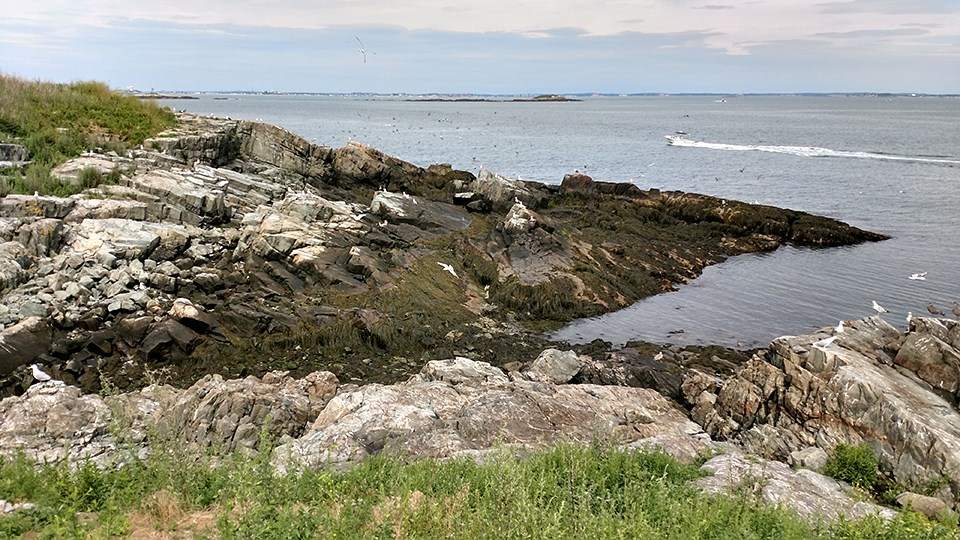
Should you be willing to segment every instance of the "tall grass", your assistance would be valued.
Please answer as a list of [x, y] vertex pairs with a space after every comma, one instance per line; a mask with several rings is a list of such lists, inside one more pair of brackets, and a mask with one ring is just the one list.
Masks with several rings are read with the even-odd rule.
[[[7, 192], [21, 190], [26, 183], [23, 178], [49, 176], [49, 170], [62, 161], [98, 147], [120, 151], [142, 143], [145, 139], [175, 125], [174, 113], [151, 102], [145, 102], [131, 96], [124, 96], [109, 89], [105, 84], [97, 82], [81, 82], [61, 84], [27, 80], [0, 74], [0, 142], [16, 142], [25, 146], [33, 163], [25, 173], [13, 172], [5, 183]], [[34, 186], [43, 186], [44, 182], [35, 180], [30, 183]]]
[[0, 460], [0, 499], [35, 502], [36, 508], [0, 518], [0, 536], [66, 538], [129, 536], [163, 533], [181, 537], [212, 538], [671, 538], [959, 538], [957, 529], [928, 521], [915, 513], [904, 513], [890, 523], [875, 519], [830, 524], [805, 522], [788, 510], [762, 505], [746, 497], [705, 496], [688, 483], [703, 473], [693, 465], [683, 465], [662, 453], [626, 452], [603, 446], [561, 446], [521, 458], [503, 452], [482, 466], [467, 460], [406, 462], [394, 456], [376, 456], [345, 472], [310, 470], [277, 475], [268, 462], [269, 449], [249, 458], [236, 454], [219, 459], [188, 457], [168, 450], [113, 471], [102, 472], [91, 467], [37, 466], [22, 458]]

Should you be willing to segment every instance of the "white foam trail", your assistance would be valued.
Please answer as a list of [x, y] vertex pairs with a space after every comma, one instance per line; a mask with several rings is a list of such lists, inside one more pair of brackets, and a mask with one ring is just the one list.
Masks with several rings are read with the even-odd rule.
[[806, 146], [741, 145], [704, 142], [681, 138], [672, 140], [671, 146], [679, 146], [734, 151], [756, 151], [795, 155], [805, 157], [839, 157], [901, 161], [960, 165], [960, 160], [953, 159], [905, 156], [868, 152], [835, 150], [827, 148]]

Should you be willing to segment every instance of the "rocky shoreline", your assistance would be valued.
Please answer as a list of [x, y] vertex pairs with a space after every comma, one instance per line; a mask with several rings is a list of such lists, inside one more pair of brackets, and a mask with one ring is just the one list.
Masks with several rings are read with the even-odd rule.
[[[502, 450], [525, 452], [562, 443], [586, 444], [601, 441], [625, 449], [660, 449], [687, 463], [699, 458], [710, 475], [695, 482], [705, 492], [734, 493], [750, 480], [752, 494], [766, 503], [785, 505], [812, 519], [856, 518], [876, 513], [889, 518], [893, 511], [865, 501], [854, 490], [817, 472], [837, 443], [866, 444], [878, 452], [881, 470], [890, 477], [899, 499], [935, 518], [955, 507], [960, 486], [960, 415], [956, 408], [960, 322], [922, 317], [903, 334], [878, 317], [846, 322], [842, 334], [828, 328], [811, 335], [781, 337], [729, 376], [717, 377], [692, 368], [683, 376], [681, 400], [672, 400], [651, 389], [577, 382], [593, 359], [573, 352], [550, 349], [507, 370], [463, 357], [429, 361], [417, 374], [398, 384], [344, 384], [331, 372], [315, 372], [297, 380], [284, 371], [230, 380], [210, 374], [184, 391], [164, 384], [102, 397], [56, 381], [35, 383], [24, 394], [0, 401], [0, 455], [22, 454], [36, 462], [91, 461], [105, 468], [150, 455], [153, 445], [173, 441], [192, 450], [257, 451], [263, 440], [274, 440], [271, 462], [279, 470], [348, 466], [382, 451], [411, 458], [468, 458], [481, 461]], [[823, 345], [824, 335], [838, 338]]]
[[[336, 149], [314, 145], [276, 126], [181, 115], [178, 129], [151, 140], [129, 155], [89, 154], [59, 166], [53, 174], [74, 182], [84, 170], [120, 176], [118, 185], [101, 185], [68, 198], [11, 194], [0, 201], [0, 324], [5, 345], [0, 350], [0, 389], [6, 394], [22, 392], [31, 383], [23, 367], [35, 361], [84, 391], [98, 391], [102, 374], [121, 390], [143, 387], [146, 373], [162, 369], [170, 382], [184, 388], [209, 373], [240, 377], [284, 368], [299, 376], [323, 368], [355, 382], [402, 381], [430, 360], [461, 356], [501, 365], [549, 346], [540, 332], [579, 317], [612, 311], [696, 277], [704, 267], [741, 253], [774, 249], [780, 245], [833, 246], [883, 239], [878, 235], [810, 214], [690, 194], [641, 190], [634, 185], [597, 182], [581, 174], [568, 175], [559, 186], [519, 181], [484, 170], [477, 176], [442, 165], [422, 169], [357, 143]], [[176, 299], [183, 298], [184, 309], [173, 310]]]
[[[624, 448], [659, 447], [685, 461], [709, 454], [702, 490], [731, 491], [752, 475], [768, 479], [754, 490], [763, 501], [792, 505], [805, 515], [854, 517], [887, 510], [861, 502], [848, 488], [815, 472], [838, 444], [866, 444], [878, 452], [882, 471], [914, 502], [955, 509], [960, 491], [960, 419], [956, 407], [960, 378], [960, 323], [917, 317], [903, 334], [876, 316], [806, 336], [782, 337], [762, 351], [632, 345], [618, 351], [599, 341], [569, 350], [541, 333], [578, 317], [613, 311], [697, 277], [705, 267], [741, 253], [772, 250], [785, 243], [821, 248], [881, 240], [885, 237], [811, 214], [694, 194], [641, 189], [570, 174], [557, 186], [509, 179], [487, 170], [474, 175], [442, 164], [422, 169], [357, 143], [337, 149], [314, 145], [273, 125], [179, 115], [179, 126], [126, 155], [86, 154], [53, 171], [68, 182], [95, 171], [121, 178], [68, 198], [12, 194], [0, 200], [0, 371], [0, 453], [48, 462], [89, 459], [104, 467], [149, 454], [157, 436], [197, 449], [256, 451], [264, 433], [279, 441], [271, 461], [278, 469], [347, 465], [384, 450], [414, 457], [469, 457], [480, 460], [501, 445], [523, 451], [563, 442], [608, 441]], [[29, 364], [39, 364], [55, 381], [37, 382]]]

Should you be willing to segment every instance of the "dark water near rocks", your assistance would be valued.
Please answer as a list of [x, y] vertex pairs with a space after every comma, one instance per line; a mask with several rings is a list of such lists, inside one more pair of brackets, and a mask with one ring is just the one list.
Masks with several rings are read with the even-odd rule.
[[[198, 100], [170, 100], [163, 104], [197, 113], [260, 120], [284, 127], [316, 143], [336, 147], [354, 139], [421, 166], [442, 162], [476, 172], [481, 166], [512, 177], [556, 183], [575, 168], [603, 181], [632, 181], [640, 187], [687, 191], [790, 208], [833, 217], [866, 229], [891, 235], [891, 241], [824, 250], [785, 248], [769, 254], [740, 256], [707, 270], [696, 281], [607, 316], [574, 322], [554, 336], [577, 343], [600, 338], [619, 344], [631, 339], [670, 343], [760, 347], [778, 335], [799, 333], [872, 314], [871, 299], [891, 310], [886, 319], [900, 328], [908, 311], [923, 314], [929, 300], [949, 313], [950, 302], [960, 300], [960, 98], [808, 97], [729, 97], [722, 103], [711, 97], [647, 97], [593, 98], [578, 102], [516, 103], [410, 102], [395, 98], [295, 96], [246, 96], [218, 99], [206, 94]], [[693, 144], [682, 147], [666, 146], [663, 135], [685, 130]], [[907, 280], [914, 272], [928, 272], [926, 281]]]

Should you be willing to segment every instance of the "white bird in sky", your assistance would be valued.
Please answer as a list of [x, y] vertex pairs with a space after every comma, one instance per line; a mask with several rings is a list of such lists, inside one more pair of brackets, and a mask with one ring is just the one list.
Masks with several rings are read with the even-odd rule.
[[52, 378], [51, 376], [44, 372], [35, 364], [31, 364], [32, 375], [34, 379], [40, 382], [46, 382], [51, 380]]
[[926, 278], [927, 272], [924, 272], [920, 273], [915, 273], [909, 276], [908, 279], [913, 280], [926, 280]]
[[363, 59], [363, 63], [366, 63], [366, 52], [364, 48], [364, 46], [362, 42], [358, 36], [354, 36], [360, 45], [360, 47], [358, 50], [361, 54]]
[[884, 308], [884, 307], [880, 305], [874, 300], [873, 302], [872, 300], [872, 306], [875, 311], [879, 314], [888, 312], [888, 310]]
[[437, 262], [438, 265], [444, 270], [448, 272], [456, 278], [460, 278], [459, 277], [455, 271], [454, 267], [452, 265], [441, 262]]
[[839, 336], [831, 336], [817, 341], [812, 344], [815, 347], [826, 347], [833, 343], [837, 338]]

